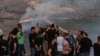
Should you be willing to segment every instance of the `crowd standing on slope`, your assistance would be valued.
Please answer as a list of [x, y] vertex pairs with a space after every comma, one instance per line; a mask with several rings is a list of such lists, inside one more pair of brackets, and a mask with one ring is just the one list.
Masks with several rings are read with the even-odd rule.
[[[90, 55], [90, 51], [91, 47], [93, 47], [94, 51], [94, 56], [100, 56], [100, 37], [99, 35], [97, 39], [98, 39], [97, 43], [94, 43], [92, 46], [92, 41], [91, 40], [88, 36], [87, 32], [83, 31], [78, 31], [77, 36], [76, 34], [76, 38], [74, 35], [72, 30], [70, 30], [67, 32], [62, 32], [57, 25], [53, 24], [49, 25], [47, 25], [43, 28], [39, 27], [39, 25], [35, 26], [36, 27], [31, 27], [30, 31], [31, 29], [31, 31], [28, 38], [29, 39], [30, 51], [30, 56], [88, 56]], [[16, 28], [15, 28], [10, 32], [7, 41], [6, 38], [7, 38], [4, 33], [1, 33], [4, 31], [0, 30], [0, 56], [8, 55], [13, 56], [25, 56], [26, 52], [24, 44], [25, 44], [25, 34], [22, 30], [22, 28], [21, 24], [18, 24]]]

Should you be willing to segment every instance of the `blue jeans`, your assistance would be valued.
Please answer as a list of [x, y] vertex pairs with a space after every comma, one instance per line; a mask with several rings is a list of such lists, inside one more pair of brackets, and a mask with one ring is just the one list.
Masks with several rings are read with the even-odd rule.
[[22, 53], [23, 51], [24, 44], [18, 44], [18, 56], [24, 56], [22, 54], [24, 53]]
[[30, 56], [35, 56], [36, 51], [34, 47], [30, 47]]
[[90, 52], [83, 52], [85, 53], [80, 53], [79, 56], [89, 56], [90, 54]]

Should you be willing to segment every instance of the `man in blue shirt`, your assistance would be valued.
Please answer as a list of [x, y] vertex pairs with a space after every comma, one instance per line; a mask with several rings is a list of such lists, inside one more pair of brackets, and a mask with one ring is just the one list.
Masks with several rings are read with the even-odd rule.
[[69, 56], [73, 56], [74, 52], [74, 41], [73, 32], [71, 30], [69, 31], [68, 32], [69, 35], [68, 40], [71, 50], [71, 53], [70, 51]]

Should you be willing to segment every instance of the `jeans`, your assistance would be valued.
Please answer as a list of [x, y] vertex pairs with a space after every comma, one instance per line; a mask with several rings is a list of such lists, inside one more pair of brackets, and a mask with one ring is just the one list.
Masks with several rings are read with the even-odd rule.
[[36, 52], [36, 49], [34, 47], [30, 47], [30, 56], [35, 56]]
[[63, 56], [63, 55], [61, 51], [58, 51], [58, 56]]
[[90, 54], [90, 52], [83, 52], [85, 53], [80, 53], [79, 56], [89, 56]]
[[22, 54], [24, 53], [22, 53], [23, 51], [24, 44], [19, 44], [18, 47], [18, 56], [24, 56]]

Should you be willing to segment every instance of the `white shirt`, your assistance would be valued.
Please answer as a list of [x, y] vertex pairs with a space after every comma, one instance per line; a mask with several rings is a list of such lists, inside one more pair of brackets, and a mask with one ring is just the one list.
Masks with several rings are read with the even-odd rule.
[[57, 39], [57, 51], [63, 51], [63, 45], [62, 44], [64, 37], [60, 36], [58, 36]]

